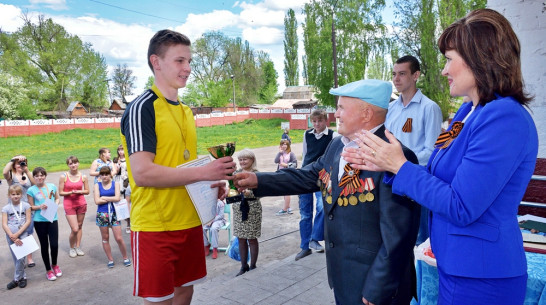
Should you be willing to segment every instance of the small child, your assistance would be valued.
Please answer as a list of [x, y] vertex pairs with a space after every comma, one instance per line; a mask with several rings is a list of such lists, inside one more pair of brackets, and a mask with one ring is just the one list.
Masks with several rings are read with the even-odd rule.
[[[15, 184], [9, 187], [8, 192], [8, 196], [11, 202], [2, 208], [2, 226], [6, 234], [8, 245], [16, 244], [18, 246], [22, 246], [22, 239], [28, 236], [27, 229], [31, 222], [31, 217], [30, 206], [27, 202], [21, 201], [23, 193], [22, 186]], [[17, 259], [12, 250], [12, 257], [15, 265], [14, 280], [7, 284], [7, 289], [9, 290], [18, 286], [24, 289], [27, 285], [26, 273], [24, 272], [25, 258]]]
[[[233, 213], [234, 236], [238, 237], [241, 265], [240, 271], [235, 275], [238, 276], [256, 268], [256, 263], [258, 258], [259, 248], [258, 239], [261, 235], [262, 213], [262, 207], [260, 199], [255, 197], [250, 189], [244, 192], [245, 201], [233, 203], [232, 209]], [[255, 154], [248, 149], [242, 149], [237, 155], [240, 167], [235, 173], [246, 172], [257, 172], [256, 159]], [[250, 249], [250, 266], [247, 264], [249, 247]]]
[[[218, 255], [218, 234], [221, 227], [225, 225], [224, 210], [225, 203], [221, 200], [217, 200], [216, 215], [214, 219], [210, 223], [203, 226], [204, 242], [205, 252], [205, 256], [209, 256], [210, 252], [211, 245], [213, 249], [212, 254], [212, 259], [216, 259]], [[209, 243], [208, 234], [209, 230], [211, 233], [211, 239]]]
[[109, 241], [109, 228], [112, 228], [112, 231], [121, 253], [123, 257], [123, 264], [127, 267], [131, 266], [130, 260], [128, 259], [126, 247], [122, 236], [120, 222], [117, 220], [115, 210], [113, 203], [120, 200], [120, 191], [119, 184], [113, 181], [110, 167], [104, 165], [99, 172], [100, 180], [94, 187], [94, 200], [97, 205], [96, 224], [100, 230], [102, 241], [103, 249], [109, 261], [106, 266], [109, 268], [114, 268], [114, 262]]
[[[277, 165], [277, 170], [288, 168], [297, 168], [297, 159], [295, 154], [291, 150], [291, 145], [290, 141], [286, 140], [281, 140], [280, 142], [279, 151], [275, 157], [274, 161]], [[275, 214], [278, 216], [285, 215], [293, 213], [290, 207], [290, 196], [284, 196], [284, 203], [282, 209]]]

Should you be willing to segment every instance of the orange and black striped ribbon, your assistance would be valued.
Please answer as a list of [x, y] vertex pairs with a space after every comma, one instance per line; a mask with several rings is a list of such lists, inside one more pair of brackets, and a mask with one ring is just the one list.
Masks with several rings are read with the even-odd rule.
[[344, 173], [339, 183], [339, 187], [343, 187], [348, 184], [350, 183], [350, 184], [354, 189], [358, 189], [361, 185], [361, 182], [359, 178], [359, 174], [360, 170], [358, 169], [354, 169], [348, 164], [346, 164], [344, 168]]
[[407, 120], [402, 128], [402, 131], [407, 133], [411, 133], [412, 131], [412, 118], [407, 118]]
[[460, 121], [457, 121], [452, 124], [451, 130], [441, 133], [435, 143], [435, 147], [441, 149], [448, 147], [453, 140], [459, 135], [464, 125], [464, 123]]

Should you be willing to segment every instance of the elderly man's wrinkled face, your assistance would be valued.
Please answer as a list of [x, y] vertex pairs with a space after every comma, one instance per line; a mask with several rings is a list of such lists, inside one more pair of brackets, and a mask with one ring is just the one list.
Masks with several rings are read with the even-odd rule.
[[338, 108], [334, 116], [338, 119], [338, 128], [337, 132], [342, 135], [350, 139], [353, 139], [355, 133], [361, 130], [365, 124], [364, 118], [365, 114], [365, 103], [361, 100], [357, 98], [342, 96], [340, 96], [338, 102]]

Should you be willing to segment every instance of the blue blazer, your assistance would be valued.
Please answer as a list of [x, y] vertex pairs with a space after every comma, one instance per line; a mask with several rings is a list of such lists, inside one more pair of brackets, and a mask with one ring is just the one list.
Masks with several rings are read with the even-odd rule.
[[[444, 272], [451, 275], [475, 278], [502, 278], [519, 276], [525, 274], [527, 270], [521, 232], [517, 222], [518, 207], [534, 170], [538, 149], [538, 138], [535, 125], [528, 111], [511, 97], [498, 97], [484, 106], [478, 105], [466, 121], [460, 133], [447, 148], [434, 151], [426, 168], [419, 167], [407, 162], [400, 169], [393, 182], [393, 191], [398, 194], [408, 196], [431, 210], [429, 221], [432, 249], [437, 259], [438, 267]], [[462, 105], [452, 122], [461, 121], [470, 112], [472, 103], [467, 103]]]
[[[377, 305], [390, 304], [408, 304], [415, 293], [416, 282], [413, 253], [419, 223], [420, 207], [408, 198], [393, 194], [391, 186], [383, 182], [384, 172], [360, 171], [359, 179], [373, 181], [375, 188], [371, 191], [374, 200], [362, 202], [359, 195], [366, 195], [368, 191], [357, 192], [351, 195], [343, 195], [338, 179], [340, 156], [344, 146], [340, 136], [331, 141], [324, 154], [316, 161], [300, 169], [286, 169], [273, 173], [257, 173], [259, 186], [253, 193], [259, 197], [309, 193], [321, 190], [323, 194], [326, 256], [328, 279], [340, 304], [362, 304], [362, 297]], [[417, 164], [417, 157], [408, 149], [404, 147], [407, 158]], [[384, 139], [384, 127], [380, 127], [375, 134]]]

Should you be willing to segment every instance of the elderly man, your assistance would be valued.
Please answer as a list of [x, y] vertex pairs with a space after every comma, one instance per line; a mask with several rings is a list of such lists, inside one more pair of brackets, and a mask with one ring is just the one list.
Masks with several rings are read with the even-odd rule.
[[[413, 248], [417, 234], [419, 219], [419, 206], [407, 198], [393, 194], [385, 172], [374, 172], [354, 170], [340, 155], [345, 147], [358, 146], [355, 134], [362, 130], [367, 130], [384, 139], [384, 124], [392, 87], [388, 82], [376, 80], [360, 80], [329, 91], [332, 95], [340, 96], [335, 117], [339, 119], [338, 133], [343, 136], [332, 139], [323, 156], [301, 169], [288, 169], [273, 173], [241, 173], [236, 176], [236, 183], [239, 188], [251, 188], [257, 197], [308, 193], [321, 190], [324, 204], [325, 244], [329, 285], [333, 289], [337, 304], [408, 304], [415, 293], [415, 271], [413, 263]], [[404, 148], [405, 155], [411, 162], [418, 163], [415, 154], [408, 149]]]

